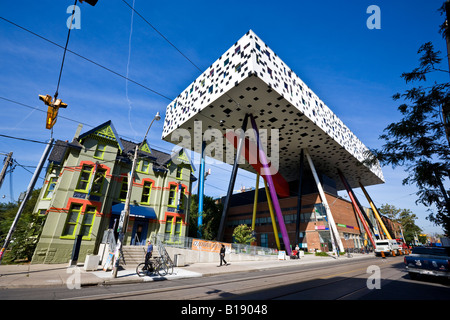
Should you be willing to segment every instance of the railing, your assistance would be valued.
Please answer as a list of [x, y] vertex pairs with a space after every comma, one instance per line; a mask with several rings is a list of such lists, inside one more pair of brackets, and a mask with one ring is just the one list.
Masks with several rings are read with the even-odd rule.
[[[278, 250], [271, 248], [262, 247], [243, 244], [231, 243], [231, 253], [241, 254], [258, 255], [262, 256], [273, 255], [278, 255]], [[155, 243], [160, 244], [164, 246], [187, 249], [192, 249], [192, 241], [196, 238], [179, 236], [167, 235], [157, 235], [156, 238]]]
[[158, 237], [157, 236], [156, 243], [158, 250], [159, 255], [163, 261], [169, 268], [168, 267], [169, 272], [167, 273], [172, 274], [173, 272], [173, 270], [174, 264], [172, 260], [166, 250], [163, 241]]

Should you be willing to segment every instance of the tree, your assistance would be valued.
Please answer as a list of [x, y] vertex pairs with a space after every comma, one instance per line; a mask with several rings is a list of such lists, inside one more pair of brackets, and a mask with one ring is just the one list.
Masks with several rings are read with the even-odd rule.
[[[204, 196], [203, 213], [203, 221], [201, 233], [203, 239], [212, 240], [216, 239], [219, 227], [222, 210], [222, 204], [218, 204], [214, 198], [208, 196]], [[190, 204], [189, 227], [188, 236], [191, 237], [197, 238], [198, 236], [197, 232], [198, 228], [198, 195], [195, 194], [190, 197]]]
[[[41, 233], [45, 217], [33, 212], [34, 208], [39, 196], [40, 189], [36, 190], [33, 190], [31, 197], [27, 202], [13, 234], [11, 241], [3, 258], [2, 263], [10, 263], [20, 259], [30, 261], [32, 257]], [[19, 208], [19, 204], [11, 203], [6, 204], [0, 204], [0, 237], [2, 246], [12, 224], [16, 214]]]
[[233, 232], [233, 235], [235, 243], [245, 244], [249, 244], [254, 241], [255, 241], [255, 239], [253, 235], [251, 227], [248, 226], [244, 224], [241, 224], [236, 227]]
[[412, 243], [416, 234], [420, 234], [423, 230], [415, 224], [415, 220], [419, 218], [409, 209], [399, 209], [392, 205], [387, 204], [383, 204], [379, 209], [380, 214], [387, 217], [392, 220], [401, 224], [403, 229], [403, 234], [405, 239], [404, 239], [406, 243]]
[[[430, 215], [426, 218], [434, 223], [443, 227], [446, 232], [450, 234], [450, 202], [448, 198], [448, 191], [444, 187], [444, 180], [450, 178], [450, 154], [449, 143], [446, 133], [446, 122], [444, 118], [450, 115], [450, 107], [449, 82], [438, 82], [438, 73], [449, 72], [440, 66], [442, 60], [440, 51], [436, 51], [432, 43], [428, 42], [421, 46], [418, 51], [420, 63], [418, 67], [401, 75], [407, 84], [414, 83], [425, 83], [407, 90], [403, 93], [397, 93], [393, 95], [394, 102], [402, 100], [398, 108], [403, 118], [398, 122], [389, 124], [384, 130], [385, 133], [379, 137], [386, 141], [381, 150], [371, 150], [373, 155], [384, 165], [390, 165], [394, 168], [398, 166], [405, 166], [408, 176], [403, 180], [403, 184], [415, 184], [418, 188], [416, 203], [421, 203], [429, 208]], [[436, 211], [430, 210], [434, 205]]]

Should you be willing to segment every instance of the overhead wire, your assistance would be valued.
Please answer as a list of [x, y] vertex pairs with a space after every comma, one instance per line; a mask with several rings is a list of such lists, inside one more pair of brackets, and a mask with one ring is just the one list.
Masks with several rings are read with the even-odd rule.
[[[66, 52], [68, 51], [73, 54], [108, 71], [142, 87], [172, 102], [172, 99], [160, 93], [137, 82], [131, 79], [127, 76], [124, 76], [117, 72], [100, 64], [73, 51], [74, 50], [67, 49], [70, 33], [70, 27], [65, 47], [62, 46], [38, 34], [3, 17], [0, 17], [3, 20], [33, 35], [54, 45], [64, 49], [64, 53], [63, 60], [61, 67], [56, 94], [58, 93], [58, 90], [63, 66]], [[134, 1], [132, 6], [124, 0], [122, 0], [127, 6], [150, 26], [154, 30], [166, 41], [175, 49], [198, 70], [201, 72], [203, 71], [190, 59], [156, 28], [141, 14], [134, 8]], [[46, 111], [36, 108], [32, 107], [16, 101], [2, 97], [0, 97], [1, 99], [24, 106], [43, 112]], [[240, 104], [234, 100], [227, 92], [226, 94], [229, 98], [238, 105]], [[201, 115], [217, 123], [219, 123], [218, 121], [209, 117]], [[71, 121], [76, 121], [66, 117], [60, 116], [58, 117], [64, 118]], [[218, 166], [215, 167], [228, 171], [227, 169]], [[71, 25], [73, 21], [74, 10], [72, 13]]]
[[[111, 69], [80, 54], [72, 50], [68, 49], [67, 48], [67, 52], [69, 52], [103, 69], [118, 76], [131, 82], [147, 90], [170, 101], [174, 100], [165, 95], [144, 85], [117, 72]], [[25, 31], [37, 37], [58, 47], [64, 49], [64, 47], [55, 42], [36, 33], [24, 27], [5, 18], [0, 16], [0, 19]]]

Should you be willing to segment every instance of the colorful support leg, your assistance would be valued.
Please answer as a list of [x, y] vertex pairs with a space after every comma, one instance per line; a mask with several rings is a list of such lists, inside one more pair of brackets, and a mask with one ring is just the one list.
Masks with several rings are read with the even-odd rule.
[[198, 198], [198, 214], [197, 233], [197, 237], [201, 238], [202, 237], [202, 233], [201, 229], [202, 227], [203, 209], [204, 191], [205, 173], [205, 157], [204, 153], [205, 147], [205, 142], [202, 142], [202, 147], [199, 177]]
[[259, 172], [257, 173], [255, 190], [254, 203], [253, 209], [252, 224], [252, 231], [256, 230], [255, 229], [256, 214], [257, 210], [258, 196], [259, 184], [260, 176]]
[[371, 232], [366, 221], [357, 204], [352, 191], [341, 171], [337, 170], [343, 183], [346, 189], [354, 207], [354, 208], [358, 215], [362, 223], [368, 237], [374, 249], [375, 247], [375, 243], [372, 236]]
[[277, 228], [276, 221], [274, 213], [273, 206], [271, 199], [270, 192], [267, 185], [267, 182], [264, 180], [266, 195], [268, 204], [274, 233], [275, 241], [276, 241], [277, 249], [280, 250], [280, 242]]
[[244, 143], [245, 135], [245, 131], [246, 131], [249, 114], [246, 114], [243, 122], [241, 136], [240, 134], [235, 160], [233, 166], [228, 189], [227, 195], [224, 201], [223, 211], [222, 214], [217, 237], [219, 241], [223, 240], [225, 225], [226, 218], [228, 211], [229, 202], [234, 188], [238, 167], [238, 162], [241, 155], [242, 150]]
[[261, 171], [261, 175], [264, 176], [269, 188], [272, 200], [279, 223], [280, 229], [287, 254], [290, 256], [292, 252], [290, 245], [290, 241], [288, 235], [284, 221], [277, 195], [268, 163], [269, 163], [262, 147], [262, 144], [260, 140], [259, 134], [254, 117], [250, 114], [250, 118], [253, 129], [255, 131], [255, 135], [258, 147], [258, 154], [260, 158], [262, 165]]
[[333, 217], [330, 208], [326, 199], [325, 194], [318, 176], [311, 158], [308, 151], [305, 148], [304, 152], [307, 158], [310, 168], [312, 172], [323, 204], [326, 210], [330, 233], [333, 248], [333, 252], [335, 252], [337, 247], [339, 248], [340, 252], [344, 252], [344, 248], [340, 237]]
[[359, 182], [360, 187], [365, 195], [376, 217], [382, 229], [386, 235], [388, 239], [392, 239], [389, 232], [386, 227], [382, 220], [380, 215], [378, 211], [371, 198], [362, 184]]

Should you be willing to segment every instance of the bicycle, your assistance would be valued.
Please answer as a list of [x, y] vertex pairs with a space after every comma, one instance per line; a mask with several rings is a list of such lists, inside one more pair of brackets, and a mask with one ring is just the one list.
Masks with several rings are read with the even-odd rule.
[[159, 274], [157, 275], [163, 276], [167, 275], [167, 274], [169, 270], [169, 266], [159, 257], [155, 257], [153, 263], [151, 260], [144, 262], [140, 263], [136, 268], [136, 272], [139, 277], [142, 277], [147, 275], [150, 276], [154, 274]]

